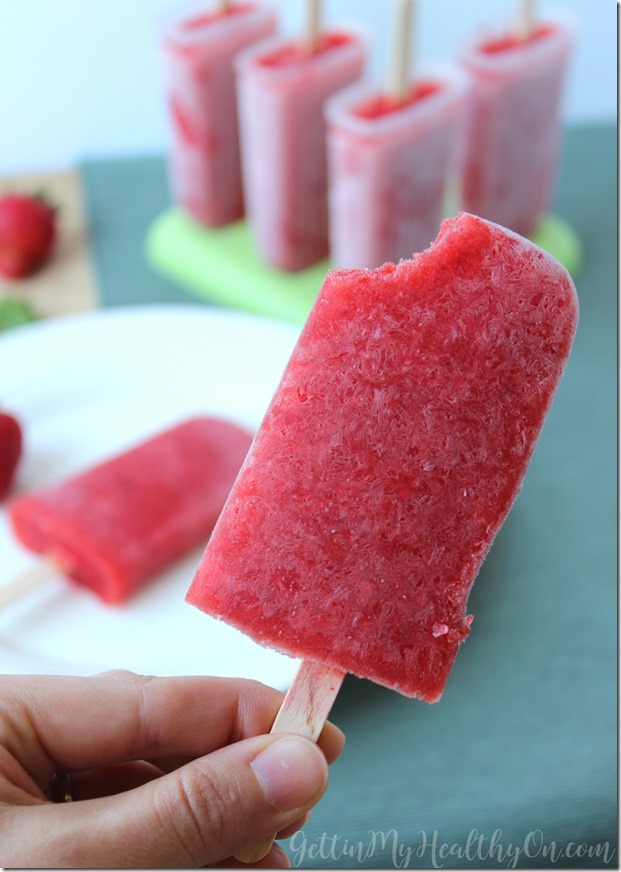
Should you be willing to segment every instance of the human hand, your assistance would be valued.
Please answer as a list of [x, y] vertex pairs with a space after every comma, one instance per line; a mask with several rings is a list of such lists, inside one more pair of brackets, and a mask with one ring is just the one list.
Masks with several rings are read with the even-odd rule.
[[[3, 676], [0, 680], [0, 866], [35, 868], [167, 868], [240, 865], [231, 859], [233, 854], [262, 842], [275, 832], [285, 838], [301, 826], [309, 809], [321, 798], [327, 785], [327, 764], [339, 757], [344, 741], [339, 729], [327, 723], [317, 746], [298, 736], [266, 735], [282, 701], [282, 694], [256, 682], [215, 678], [152, 678], [111, 671], [91, 678], [44, 676]], [[280, 868], [289, 865], [285, 853], [276, 845], [258, 866]], [[50, 801], [69, 773], [73, 802]]]

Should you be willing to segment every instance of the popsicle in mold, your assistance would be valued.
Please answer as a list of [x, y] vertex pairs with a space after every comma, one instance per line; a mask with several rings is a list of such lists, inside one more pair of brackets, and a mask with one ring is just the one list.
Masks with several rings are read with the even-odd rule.
[[327, 257], [329, 252], [326, 129], [323, 113], [324, 104], [331, 95], [360, 78], [366, 60], [367, 46], [362, 34], [350, 30], [321, 27], [320, 0], [307, 0], [304, 4], [308, 20], [300, 38], [265, 41], [241, 54], [236, 63], [243, 177], [248, 218], [258, 253], [265, 262], [286, 272], [296, 272], [307, 268]]
[[[215, 418], [200, 417], [187, 420], [68, 480], [13, 499], [8, 508], [12, 527], [19, 541], [27, 548], [46, 557], [45, 567], [56, 567], [75, 583], [91, 590], [107, 604], [117, 604], [125, 601], [156, 575], [192, 548], [204, 542], [211, 532], [250, 445], [252, 436], [236, 424]], [[0, 601], [7, 591], [0, 589]]]
[[471, 629], [465, 605], [477, 572], [515, 499], [570, 352], [578, 316], [577, 294], [567, 271], [548, 254], [510, 231], [466, 213], [444, 223], [432, 247], [408, 260], [371, 270], [335, 270], [328, 275], [213, 533], [187, 596], [188, 602], [237, 627], [261, 643], [285, 653], [375, 681], [407, 695], [431, 702], [440, 699], [459, 647]]
[[416, 5], [410, 0], [399, 0], [395, 4], [393, 31], [389, 54], [391, 62], [385, 85], [353, 85], [332, 96], [325, 105], [329, 178], [329, 227], [332, 264], [341, 267], [375, 267], [410, 256], [412, 251], [425, 249], [437, 235], [445, 207], [446, 192], [456, 167], [469, 78], [449, 65], [421, 65], [412, 46]]
[[162, 30], [162, 47], [171, 130], [170, 176], [173, 198], [194, 220], [208, 227], [219, 227], [240, 219], [244, 213], [244, 198], [241, 174], [240, 149], [235, 88], [234, 62], [239, 52], [273, 34], [277, 25], [276, 13], [262, 2], [198, 2], [194, 1], [171, 13]]
[[558, 166], [562, 127], [562, 98], [576, 35], [574, 23], [565, 16], [534, 17], [531, 4], [522, 0], [519, 27], [507, 27], [493, 35], [482, 36], [461, 51], [460, 63], [471, 83], [465, 121], [462, 168], [463, 208], [504, 225], [523, 235], [533, 234], [550, 209]]

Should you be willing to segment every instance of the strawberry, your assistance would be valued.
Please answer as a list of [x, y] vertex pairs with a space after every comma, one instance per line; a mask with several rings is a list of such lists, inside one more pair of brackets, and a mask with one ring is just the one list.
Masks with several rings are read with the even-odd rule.
[[21, 428], [17, 420], [11, 415], [0, 412], [0, 501], [6, 496], [11, 486], [22, 451], [22, 435]]
[[11, 279], [18, 279], [30, 274], [39, 268], [48, 258], [53, 247], [56, 235], [56, 214], [54, 209], [43, 197], [15, 194], [0, 196], [0, 274]]

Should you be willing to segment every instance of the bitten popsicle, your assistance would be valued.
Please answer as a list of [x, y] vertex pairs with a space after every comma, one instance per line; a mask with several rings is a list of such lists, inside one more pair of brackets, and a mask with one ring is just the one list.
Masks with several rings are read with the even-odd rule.
[[445, 192], [453, 171], [457, 171], [457, 144], [460, 140], [462, 115], [466, 94], [467, 78], [456, 69], [447, 65], [416, 68], [415, 76], [411, 71], [413, 64], [404, 35], [409, 26], [412, 4], [410, 0], [397, 6], [393, 56], [402, 56], [395, 73], [391, 68], [387, 86], [354, 85], [331, 98], [326, 105], [328, 159], [330, 250], [334, 266], [374, 268], [388, 262], [395, 262], [427, 247], [437, 235], [444, 210]]
[[162, 43], [168, 106], [172, 132], [171, 152], [169, 162], [172, 192], [175, 202], [198, 222], [209, 227], [219, 227], [240, 219], [244, 213], [244, 207], [234, 70], [234, 60], [238, 52], [274, 33], [277, 22], [275, 13], [267, 6], [254, 2], [222, 2], [210, 5], [202, 2], [176, 13], [163, 28]]
[[214, 418], [201, 417], [186, 421], [64, 482], [14, 499], [9, 505], [9, 515], [15, 535], [26, 548], [43, 555], [72, 581], [91, 590], [107, 604], [123, 603], [155, 575], [209, 536], [251, 443], [251, 435], [235, 424]]
[[328, 229], [326, 134], [323, 107], [327, 97], [361, 77], [367, 48], [359, 35], [351, 31], [318, 29], [308, 41], [278, 40], [248, 50], [238, 59], [238, 94], [242, 148], [242, 166], [248, 217], [259, 254], [264, 261], [285, 271], [299, 271], [325, 258], [329, 250]]
[[463, 213], [443, 224], [435, 244], [411, 260], [373, 270], [335, 270], [328, 275], [213, 533], [186, 600], [282, 652], [374, 681], [431, 703], [440, 699], [459, 647], [468, 634], [472, 618], [466, 612], [467, 598], [480, 566], [515, 499], [570, 352], [578, 316], [577, 295], [569, 275], [550, 255], [512, 232], [474, 216]]
[[550, 209], [556, 174], [561, 128], [560, 108], [567, 68], [574, 41], [573, 27], [565, 20], [551, 18], [520, 27], [520, 32], [509, 30], [481, 39], [462, 51], [460, 63], [472, 82], [466, 111], [463, 154], [462, 181], [463, 208], [528, 236], [535, 232], [540, 221]]

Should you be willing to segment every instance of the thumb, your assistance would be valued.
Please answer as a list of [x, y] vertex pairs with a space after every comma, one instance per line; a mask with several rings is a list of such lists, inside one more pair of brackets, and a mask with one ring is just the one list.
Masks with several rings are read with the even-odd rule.
[[327, 762], [321, 750], [308, 739], [292, 735], [271, 735], [250, 738], [218, 750], [136, 789], [114, 796], [65, 804], [23, 809], [13, 823], [21, 822], [22, 840], [16, 837], [15, 844], [27, 845], [29, 866], [44, 860], [47, 867], [118, 868], [199, 867], [218, 862], [260, 842], [297, 820], [321, 798], [328, 783]]
[[189, 765], [154, 785], [159, 826], [168, 821], [169, 832], [161, 839], [161, 850], [156, 857], [161, 861], [175, 838], [177, 843], [172, 861], [186, 860], [198, 866], [224, 859], [258, 843], [296, 821], [318, 801], [324, 792], [328, 781], [327, 762], [319, 748], [309, 740], [295, 735], [279, 735], [246, 740], [220, 750]]

